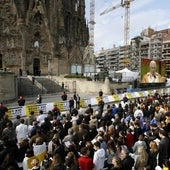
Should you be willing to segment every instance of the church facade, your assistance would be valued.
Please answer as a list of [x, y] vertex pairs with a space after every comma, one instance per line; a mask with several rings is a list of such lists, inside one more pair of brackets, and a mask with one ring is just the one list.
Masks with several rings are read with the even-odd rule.
[[18, 75], [28, 74], [33, 75], [53, 75], [68, 74], [72, 72], [72, 68], [79, 66], [83, 74], [83, 67], [84, 69], [83, 57], [84, 51], [88, 43], [89, 37], [89, 32], [85, 17], [85, 0], [12, 0], [0, 0], [0, 5], [0, 68], [8, 68]]

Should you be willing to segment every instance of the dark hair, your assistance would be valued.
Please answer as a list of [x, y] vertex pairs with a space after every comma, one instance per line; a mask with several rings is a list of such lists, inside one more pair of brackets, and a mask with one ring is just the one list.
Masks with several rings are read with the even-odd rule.
[[164, 136], [167, 136], [167, 134], [165, 130], [164, 129], [160, 129], [159, 132], [161, 134]]
[[31, 157], [34, 156], [34, 152], [32, 148], [28, 148], [26, 151], [26, 155], [27, 157]]
[[100, 148], [101, 144], [101, 143], [97, 141], [97, 142], [94, 143], [95, 146]]
[[88, 148], [86, 147], [82, 147], [80, 151], [81, 154], [83, 155], [87, 155], [88, 151]]
[[20, 122], [23, 123], [26, 121], [24, 119], [20, 119]]
[[41, 114], [43, 114], [43, 111], [41, 110], [38, 112]]
[[16, 119], [20, 119], [21, 117], [22, 116], [18, 115], [17, 114]]

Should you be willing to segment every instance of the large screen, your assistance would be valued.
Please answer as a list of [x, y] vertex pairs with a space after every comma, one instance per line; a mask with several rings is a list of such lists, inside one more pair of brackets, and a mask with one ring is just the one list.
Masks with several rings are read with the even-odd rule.
[[165, 77], [166, 69], [166, 62], [164, 61], [157, 60], [145, 59], [147, 58], [142, 58], [141, 61], [141, 83], [165, 83], [166, 79]]

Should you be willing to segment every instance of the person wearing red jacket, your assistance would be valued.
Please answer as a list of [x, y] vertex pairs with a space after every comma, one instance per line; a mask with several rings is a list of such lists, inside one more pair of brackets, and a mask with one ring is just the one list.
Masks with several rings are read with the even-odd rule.
[[133, 150], [132, 151], [132, 147], [134, 144], [134, 134], [133, 134], [131, 129], [129, 127], [126, 131], [126, 135], [125, 140], [126, 145], [129, 151], [132, 152]]
[[90, 152], [87, 147], [83, 147], [82, 149], [81, 147], [81, 155], [78, 159], [78, 162], [80, 170], [92, 170], [94, 168], [93, 159], [89, 157], [89, 154]]

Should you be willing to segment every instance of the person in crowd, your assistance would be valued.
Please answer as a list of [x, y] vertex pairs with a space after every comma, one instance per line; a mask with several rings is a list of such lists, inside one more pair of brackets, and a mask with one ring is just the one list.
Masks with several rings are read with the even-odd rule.
[[16, 135], [15, 130], [13, 127], [13, 123], [12, 122], [8, 122], [6, 126], [7, 127], [3, 129], [2, 134], [2, 139], [5, 139], [12, 140], [16, 139]]
[[72, 96], [69, 101], [69, 110], [71, 115], [73, 108], [74, 110], [74, 103], [75, 105], [74, 100]]
[[36, 116], [34, 111], [32, 111], [28, 114], [30, 115], [25, 119], [26, 123], [28, 126], [33, 124], [34, 121], [36, 121], [37, 116]]
[[97, 141], [97, 142], [94, 143], [94, 147], [95, 153], [94, 152], [93, 162], [95, 166], [95, 168], [93, 169], [98, 170], [102, 170], [100, 169], [104, 168], [105, 156], [105, 151], [102, 147], [101, 149], [101, 143]]
[[6, 106], [5, 107], [1, 101], [0, 106], [0, 121], [2, 119], [8, 110], [8, 108]]
[[30, 140], [31, 142], [32, 140], [32, 138], [36, 135], [42, 134], [40, 133], [42, 132], [40, 127], [41, 126], [39, 126], [37, 121], [36, 120], [32, 122], [32, 125], [29, 125], [28, 128], [28, 133]]
[[152, 140], [151, 142], [150, 140], [149, 146], [150, 150], [149, 148], [149, 153], [148, 162], [147, 169], [154, 170], [156, 168], [157, 164], [158, 149], [157, 143], [156, 142]]
[[3, 148], [1, 148], [0, 153], [0, 169], [4, 170], [8, 170], [6, 169], [11, 168], [12, 165], [14, 169], [14, 170], [18, 170], [19, 168], [17, 164], [17, 160], [16, 153], [18, 153], [18, 148], [16, 142], [16, 140], [10, 140], [6, 139], [4, 140], [3, 141], [3, 145], [2, 143]]
[[103, 97], [103, 92], [101, 88], [99, 91], [99, 97]]
[[91, 141], [87, 140], [85, 143], [85, 147], [87, 147], [89, 151], [89, 155], [88, 156], [93, 159], [94, 151], [95, 151], [93, 147], [93, 145]]
[[128, 98], [126, 94], [124, 94], [123, 101], [125, 103], [127, 103], [129, 99]]
[[31, 170], [40, 170], [40, 162], [38, 158], [36, 157], [35, 156], [31, 162], [31, 166], [32, 166]]
[[52, 139], [53, 148], [52, 152], [52, 156], [53, 155], [59, 154], [60, 156], [60, 162], [64, 163], [66, 154], [66, 152], [65, 152], [63, 143], [61, 143], [60, 139], [57, 135], [56, 137]]
[[20, 123], [21, 116], [19, 115], [18, 115], [17, 114], [16, 119], [13, 120], [13, 127], [15, 130], [16, 126], [18, 126]]
[[76, 90], [73, 95], [73, 98], [76, 102], [77, 100], [77, 95]]
[[61, 94], [61, 98], [64, 102], [65, 101], [67, 100], [67, 95], [65, 91]]
[[57, 105], [58, 104], [54, 104], [52, 110], [53, 115], [57, 117], [58, 116], [61, 114], [60, 110]]
[[112, 159], [112, 163], [113, 167], [109, 170], [123, 170], [122, 165], [122, 163], [120, 158], [116, 156], [115, 155]]
[[27, 148], [25, 155], [25, 156], [22, 163], [23, 165], [23, 170], [28, 170], [28, 159], [34, 156], [34, 153], [32, 148]]
[[100, 119], [102, 115], [104, 107], [104, 103], [105, 104], [102, 98], [99, 98], [98, 105], [98, 111], [97, 118]]
[[72, 128], [69, 128], [68, 131], [68, 135], [66, 135], [62, 141], [62, 142], [66, 143], [64, 142], [71, 142], [72, 140], [73, 134], [74, 132]]
[[132, 166], [133, 167], [135, 162], [133, 158], [129, 155], [129, 153], [128, 149], [124, 148], [122, 148], [121, 153], [122, 167], [123, 169], [128, 170], [132, 170]]
[[93, 159], [89, 157], [90, 152], [87, 147], [82, 147], [80, 152], [81, 154], [82, 155], [78, 158], [78, 162], [80, 169], [81, 170], [93, 170], [94, 166]]
[[23, 161], [25, 157], [27, 149], [30, 148], [29, 145], [29, 141], [30, 140], [26, 139], [24, 140], [19, 143], [18, 144], [18, 152], [16, 154], [16, 159], [18, 163], [18, 165], [22, 170], [23, 165]]
[[80, 105], [80, 98], [79, 94], [78, 94], [75, 92], [74, 91], [73, 98], [76, 104], [76, 108], [79, 109]]
[[118, 109], [116, 105], [114, 104], [112, 104], [112, 108], [111, 113], [112, 118], [115, 118], [115, 115], [118, 111]]
[[78, 163], [78, 161], [74, 152], [73, 151], [69, 151], [66, 156], [65, 159], [65, 163], [66, 169], [71, 170], [80, 170]]
[[112, 165], [113, 156], [114, 158], [116, 155], [116, 149], [114, 140], [110, 139], [107, 143], [106, 158], [107, 158], [105, 162], [105, 167], [108, 167], [108, 169], [111, 169]]
[[5, 127], [6, 129], [7, 123], [11, 122], [12, 124], [12, 119], [11, 121], [9, 117], [6, 113], [0, 121], [0, 138], [2, 134], [2, 132], [4, 129]]
[[143, 146], [144, 149], [147, 149], [147, 145], [145, 141], [144, 142], [144, 138], [143, 135], [140, 135], [138, 139], [138, 142], [137, 140], [132, 148], [134, 153], [137, 154], [138, 154], [138, 148], [142, 146]]
[[4, 170], [8, 170], [12, 169], [15, 170], [19, 170], [19, 167], [16, 161], [15, 157], [15, 153], [8, 153], [7, 151], [7, 154], [4, 158], [3, 162], [1, 162], [0, 169]]
[[52, 159], [51, 166], [50, 164], [50, 169], [55, 170], [66, 170], [66, 167], [62, 161], [62, 159], [60, 155], [61, 154], [56, 153], [54, 155], [53, 153]]
[[16, 130], [17, 140], [18, 143], [22, 141], [23, 140], [28, 138], [28, 127], [25, 123], [25, 120], [23, 118], [20, 120], [20, 124], [17, 126], [16, 127], [15, 132]]
[[42, 102], [42, 97], [39, 93], [36, 100], [37, 105], [38, 104], [41, 104]]
[[25, 98], [24, 100], [23, 96], [19, 96], [18, 101], [17, 101], [19, 106], [24, 106], [25, 104]]
[[139, 137], [139, 136], [143, 134], [142, 131], [142, 129], [140, 125], [140, 120], [138, 119], [134, 121], [134, 142], [138, 141]]
[[138, 118], [139, 119], [143, 117], [143, 112], [140, 107], [141, 106], [138, 106], [134, 113], [134, 118], [137, 119]]
[[129, 152], [133, 152], [132, 148], [134, 144], [134, 136], [133, 132], [129, 127], [126, 131], [125, 142], [126, 145], [129, 151]]
[[165, 78], [161, 76], [157, 71], [156, 73], [157, 67], [156, 69], [157, 65], [156, 61], [154, 61], [152, 60], [149, 65], [150, 71], [147, 73], [143, 75], [141, 83], [164, 83], [165, 82]]
[[35, 139], [35, 143], [33, 143], [32, 148], [33, 146], [34, 155], [36, 156], [46, 152], [47, 151], [46, 146], [46, 144], [43, 138], [41, 137], [36, 137]]
[[49, 118], [47, 117], [45, 117], [44, 121], [41, 125], [40, 127], [43, 133], [48, 135], [50, 132], [52, 128], [52, 123], [51, 123]]
[[44, 121], [44, 120], [47, 116], [46, 113], [45, 115], [42, 109], [41, 111], [40, 109], [39, 114], [36, 119], [36, 120], [38, 123], [40, 127], [41, 125]]
[[140, 146], [137, 151], [138, 155], [137, 153], [137, 156], [134, 167], [135, 170], [143, 170], [147, 168], [148, 159], [148, 155], [145, 148], [142, 146]]
[[158, 165], [161, 167], [163, 167], [163, 164], [165, 160], [168, 160], [169, 156], [169, 152], [170, 142], [168, 136], [167, 138], [167, 134], [165, 130], [164, 129], [160, 129], [159, 134], [161, 140], [160, 141], [158, 149], [159, 156], [158, 157]]

